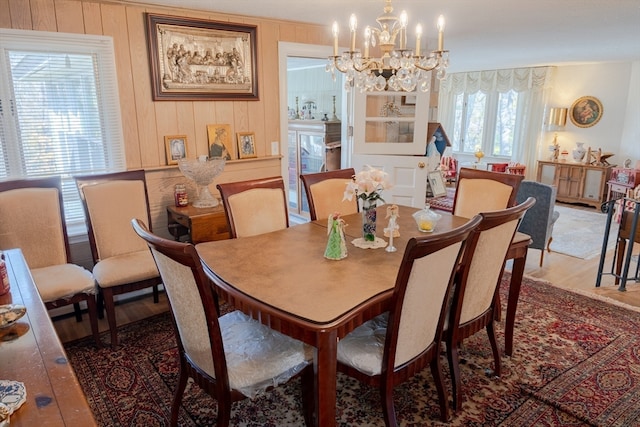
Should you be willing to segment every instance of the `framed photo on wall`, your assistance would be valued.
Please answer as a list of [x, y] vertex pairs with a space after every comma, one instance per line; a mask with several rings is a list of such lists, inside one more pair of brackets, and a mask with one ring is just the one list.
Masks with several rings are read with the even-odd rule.
[[440, 197], [446, 195], [446, 189], [445, 185], [444, 180], [440, 171], [434, 171], [428, 173], [428, 182], [430, 186], [433, 197]]
[[236, 159], [235, 146], [231, 132], [231, 127], [227, 124], [216, 124], [212, 125], [207, 125], [208, 144], [209, 148], [208, 156], [211, 158], [218, 157], [223, 157], [227, 160]]
[[167, 16], [147, 13], [147, 39], [151, 73], [153, 100], [196, 100], [229, 99], [258, 100], [257, 74], [256, 26], [198, 19]]
[[167, 165], [174, 165], [178, 164], [178, 160], [187, 158], [187, 135], [174, 135], [172, 136], [165, 136], [165, 145], [167, 161]]
[[587, 128], [593, 126], [599, 122], [603, 113], [603, 107], [601, 102], [596, 98], [592, 96], [584, 96], [579, 98], [574, 102], [569, 110], [570, 121], [576, 126], [582, 128]]
[[238, 132], [237, 135], [238, 153], [240, 159], [253, 158], [257, 157], [255, 145], [255, 134], [252, 132]]

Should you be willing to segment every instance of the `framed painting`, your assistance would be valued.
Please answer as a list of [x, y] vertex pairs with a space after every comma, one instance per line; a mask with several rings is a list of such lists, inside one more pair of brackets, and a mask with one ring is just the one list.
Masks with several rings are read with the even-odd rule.
[[584, 96], [577, 99], [572, 105], [569, 111], [570, 120], [576, 127], [585, 128], [592, 127], [600, 121], [603, 113], [603, 107], [601, 102], [596, 98], [592, 96]]
[[200, 100], [227, 99], [258, 100], [256, 36], [256, 26], [152, 14], [146, 13], [147, 39], [151, 73], [153, 100]]
[[238, 132], [237, 135], [238, 152], [240, 160], [241, 159], [258, 157], [257, 156], [255, 145], [255, 134], [252, 132]]
[[187, 135], [174, 135], [172, 136], [165, 136], [165, 145], [167, 161], [167, 165], [176, 165], [180, 159], [184, 159], [187, 158]]
[[223, 157], [227, 160], [232, 160], [237, 158], [235, 151], [235, 145], [233, 142], [230, 125], [226, 124], [216, 124], [212, 125], [207, 125], [208, 145], [209, 149], [208, 154], [210, 158], [219, 157]]
[[434, 171], [428, 173], [428, 182], [430, 186], [433, 197], [440, 197], [446, 195], [446, 189], [444, 180], [441, 171]]

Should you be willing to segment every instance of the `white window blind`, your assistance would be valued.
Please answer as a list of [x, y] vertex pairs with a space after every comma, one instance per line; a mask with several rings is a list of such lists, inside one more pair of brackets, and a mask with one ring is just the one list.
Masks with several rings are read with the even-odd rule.
[[112, 38], [100, 36], [0, 29], [0, 142], [0, 179], [5, 180], [58, 175], [62, 177], [65, 214], [70, 234], [84, 226], [84, 215], [73, 177], [75, 175], [118, 171], [126, 169]]

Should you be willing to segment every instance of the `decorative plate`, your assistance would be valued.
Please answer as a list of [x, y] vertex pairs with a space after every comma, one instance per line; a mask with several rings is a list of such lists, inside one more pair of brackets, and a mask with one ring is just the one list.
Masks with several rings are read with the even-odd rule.
[[23, 316], [26, 312], [26, 307], [19, 305], [7, 304], [9, 305], [0, 305], [0, 328], [8, 327]]
[[17, 410], [26, 401], [27, 395], [26, 388], [22, 382], [7, 380], [0, 380], [0, 403], [4, 404], [9, 410], [11, 414]]

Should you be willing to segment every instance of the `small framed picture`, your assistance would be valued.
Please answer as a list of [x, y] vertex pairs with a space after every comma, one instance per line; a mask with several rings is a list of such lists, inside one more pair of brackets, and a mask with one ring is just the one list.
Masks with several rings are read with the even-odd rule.
[[168, 165], [173, 165], [178, 164], [178, 160], [187, 158], [187, 135], [174, 135], [172, 136], [165, 136], [165, 143], [167, 162]]
[[433, 197], [440, 197], [446, 195], [446, 190], [444, 180], [440, 171], [434, 171], [428, 173], [428, 182], [430, 186]]
[[207, 125], [208, 142], [209, 150], [209, 158], [219, 157], [223, 157], [227, 160], [236, 159], [235, 149], [235, 145], [233, 142], [230, 125], [226, 124], [217, 124], [213, 125]]
[[252, 132], [237, 132], [237, 140], [239, 157], [240, 159], [253, 158], [257, 157], [255, 145], [255, 134]]

